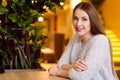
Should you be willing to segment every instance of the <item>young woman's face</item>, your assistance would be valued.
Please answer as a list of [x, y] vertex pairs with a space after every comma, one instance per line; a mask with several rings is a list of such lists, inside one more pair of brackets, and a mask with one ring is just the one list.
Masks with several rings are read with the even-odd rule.
[[84, 11], [80, 9], [76, 9], [74, 14], [73, 17], [73, 25], [76, 32], [79, 36], [84, 36], [90, 34], [91, 34], [91, 33], [90, 29], [91, 31], [90, 20], [88, 14]]

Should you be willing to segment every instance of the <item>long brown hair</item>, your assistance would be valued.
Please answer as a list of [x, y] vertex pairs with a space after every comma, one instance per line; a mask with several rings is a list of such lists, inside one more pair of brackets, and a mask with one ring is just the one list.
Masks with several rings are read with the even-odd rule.
[[73, 17], [76, 9], [80, 9], [86, 12], [88, 15], [90, 19], [91, 31], [91, 32], [93, 35], [100, 34], [104, 34], [105, 36], [105, 34], [102, 24], [100, 20], [97, 12], [95, 8], [91, 3], [87, 2], [82, 2], [78, 4], [77, 4], [73, 11]]
[[[92, 34], [94, 35], [101, 34], [106, 35], [104, 30], [103, 27], [103, 26], [98, 15], [97, 11], [93, 5], [91, 3], [87, 2], [82, 2], [78, 4], [77, 4], [73, 11], [73, 17], [76, 9], [80, 9], [86, 12], [88, 15], [90, 19], [91, 31]], [[111, 59], [112, 69], [113, 75], [115, 70], [114, 69], [114, 65], [112, 57], [112, 49], [111, 44], [109, 39], [110, 51]]]
[[110, 40], [109, 41], [110, 53], [111, 58], [112, 70], [113, 75], [116, 76], [116, 72], [114, 68], [114, 65], [112, 52], [112, 48]]

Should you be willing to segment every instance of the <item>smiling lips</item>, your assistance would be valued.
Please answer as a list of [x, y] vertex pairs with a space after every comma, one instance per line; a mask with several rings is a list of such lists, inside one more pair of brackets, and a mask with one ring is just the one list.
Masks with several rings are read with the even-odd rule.
[[83, 30], [80, 28], [76, 28], [77, 33], [78, 32], [81, 32]]

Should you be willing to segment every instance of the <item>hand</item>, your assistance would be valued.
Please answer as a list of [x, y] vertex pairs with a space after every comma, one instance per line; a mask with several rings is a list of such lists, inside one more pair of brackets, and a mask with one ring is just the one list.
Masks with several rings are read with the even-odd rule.
[[74, 69], [78, 71], [84, 71], [88, 69], [88, 67], [85, 61], [84, 60], [80, 60], [80, 59], [76, 61], [74, 65]]
[[54, 66], [53, 66], [49, 68], [48, 71], [50, 75], [57, 75], [58, 70], [59, 71], [58, 67]]

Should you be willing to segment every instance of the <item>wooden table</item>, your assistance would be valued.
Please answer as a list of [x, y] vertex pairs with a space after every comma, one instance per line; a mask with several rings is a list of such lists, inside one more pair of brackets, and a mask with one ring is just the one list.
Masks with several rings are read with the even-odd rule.
[[44, 64], [40, 64], [46, 69], [46, 71], [34, 70], [30, 69], [32, 70], [7, 70], [4, 72], [6, 73], [0, 74], [0, 80], [70, 80], [68, 79], [55, 76], [50, 76], [48, 72], [49, 67], [52, 66], [56, 66], [56, 64], [54, 64], [42, 63]]
[[47, 71], [43, 71], [33, 70], [21, 70], [23, 71], [19, 70], [7, 70], [5, 73], [1, 74], [0, 75], [0, 80], [69, 80], [67, 79], [55, 76], [50, 76]]

